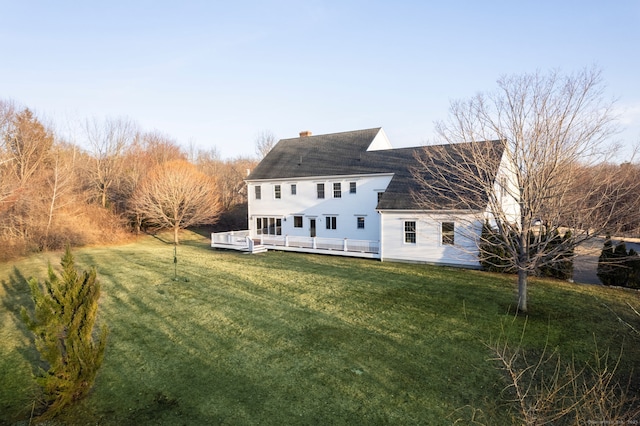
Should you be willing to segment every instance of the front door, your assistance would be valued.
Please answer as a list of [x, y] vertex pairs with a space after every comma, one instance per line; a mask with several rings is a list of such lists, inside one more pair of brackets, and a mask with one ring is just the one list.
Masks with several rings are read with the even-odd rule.
[[310, 219], [310, 237], [316, 237], [316, 220], [317, 219], [314, 218]]

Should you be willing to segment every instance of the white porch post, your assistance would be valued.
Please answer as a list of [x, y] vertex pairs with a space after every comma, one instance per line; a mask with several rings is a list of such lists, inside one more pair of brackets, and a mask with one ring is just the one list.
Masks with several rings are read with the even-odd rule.
[[347, 238], [344, 238], [343, 243], [343, 251], [348, 251], [348, 245], [347, 240], [348, 242]]

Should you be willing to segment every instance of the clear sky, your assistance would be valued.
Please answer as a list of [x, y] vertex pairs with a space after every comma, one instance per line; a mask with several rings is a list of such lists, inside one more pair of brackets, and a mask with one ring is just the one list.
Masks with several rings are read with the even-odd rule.
[[135, 1], [0, 0], [0, 98], [21, 103], [61, 129], [88, 118], [129, 117], [146, 130], [157, 130], [172, 137], [186, 147], [191, 144], [204, 149], [216, 148], [224, 158], [254, 155], [257, 134], [269, 130], [279, 138], [296, 137], [301, 129], [320, 134], [383, 126], [394, 147], [415, 146], [433, 138], [433, 122], [447, 117], [450, 100], [470, 97], [478, 92], [494, 90], [500, 75], [557, 69], [569, 73], [594, 65], [601, 67], [609, 96], [616, 99], [625, 131], [618, 136], [627, 145], [640, 141], [640, 0], [405, 1], [313, 0]]

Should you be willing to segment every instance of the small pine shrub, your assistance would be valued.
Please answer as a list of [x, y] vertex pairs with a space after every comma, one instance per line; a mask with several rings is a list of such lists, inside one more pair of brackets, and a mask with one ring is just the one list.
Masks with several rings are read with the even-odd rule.
[[55, 417], [67, 406], [85, 397], [92, 387], [97, 373], [102, 363], [105, 349], [108, 330], [103, 326], [96, 340], [93, 334], [98, 308], [100, 289], [95, 269], [80, 273], [76, 270], [70, 249], [68, 246], [61, 260], [62, 273], [59, 277], [49, 264], [48, 279], [41, 284], [37, 279], [30, 279], [29, 284], [35, 307], [31, 316], [24, 306], [21, 311], [24, 322], [35, 335], [35, 343], [44, 365], [39, 368], [38, 382], [42, 388], [44, 401], [40, 418], [45, 419]]
[[621, 242], [614, 246], [609, 236], [607, 236], [601, 253], [599, 257], [598, 264], [597, 276], [604, 285], [636, 288], [640, 288], [640, 258], [633, 248], [627, 252], [625, 243]]
[[555, 257], [555, 259], [545, 259], [545, 263], [541, 266], [537, 272], [539, 276], [559, 279], [564, 280], [568, 280], [572, 278], [574, 268], [573, 264], [574, 250], [572, 246], [572, 236], [571, 231], [567, 231], [564, 236], [560, 236], [559, 232], [555, 230], [547, 245], [546, 250], [549, 254], [548, 257]]
[[628, 279], [627, 286], [631, 288], [640, 288], [640, 257], [636, 251], [630, 248], [628, 255], [626, 263], [628, 270]]
[[509, 259], [506, 247], [506, 244], [500, 235], [492, 229], [488, 223], [485, 223], [482, 229], [479, 258], [480, 263], [483, 270], [491, 272], [508, 273], [515, 273], [515, 269], [513, 268], [513, 264]]
[[607, 235], [600, 255], [598, 259], [597, 275], [602, 284], [607, 285], [613, 285], [613, 271], [615, 268], [613, 264], [614, 253], [614, 249], [613, 244], [609, 235]]

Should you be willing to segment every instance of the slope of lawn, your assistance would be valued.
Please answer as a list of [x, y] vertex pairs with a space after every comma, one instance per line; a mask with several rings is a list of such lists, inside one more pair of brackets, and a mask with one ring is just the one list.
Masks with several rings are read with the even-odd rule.
[[[279, 252], [251, 255], [209, 249], [207, 239], [193, 233], [184, 233], [186, 240], [178, 247], [177, 280], [174, 280], [173, 246], [160, 238], [146, 237], [127, 245], [78, 249], [74, 253], [79, 268], [95, 265], [103, 288], [99, 320], [108, 324], [110, 334], [104, 363], [90, 397], [67, 411], [60, 424], [142, 425], [263, 424], [451, 424], [461, 418], [466, 425], [474, 411], [493, 424], [512, 424], [515, 410], [503, 376], [485, 345], [503, 332], [517, 344], [526, 318], [514, 316], [514, 277], [448, 268]], [[640, 340], [630, 326], [640, 330], [640, 319], [629, 306], [640, 307], [638, 292], [533, 279], [530, 289], [530, 309], [522, 344], [530, 351], [541, 351], [545, 344], [580, 363], [589, 360], [595, 348], [609, 348], [614, 359], [622, 351], [619, 373], [629, 378], [640, 368]], [[26, 279], [33, 276], [44, 279], [48, 260], [57, 268], [61, 253], [48, 253], [0, 266], [0, 425], [28, 420], [37, 390], [31, 373], [38, 358], [31, 337], [19, 319], [20, 306], [31, 306]]]

